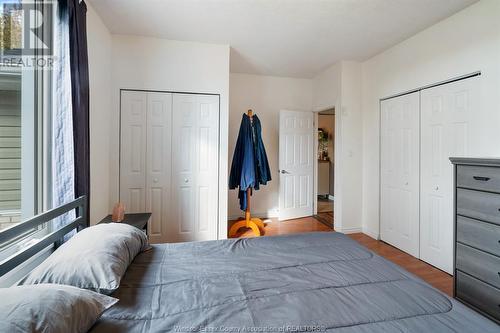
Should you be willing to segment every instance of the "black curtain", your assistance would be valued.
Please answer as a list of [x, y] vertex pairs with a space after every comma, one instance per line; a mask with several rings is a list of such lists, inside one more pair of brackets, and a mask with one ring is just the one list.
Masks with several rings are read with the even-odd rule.
[[90, 149], [89, 126], [89, 79], [87, 37], [86, 19], [87, 7], [84, 1], [76, 0], [65, 0], [67, 6], [69, 35], [70, 61], [72, 105], [74, 149], [75, 194], [76, 198], [85, 195], [87, 196], [87, 226], [89, 222], [90, 196]]

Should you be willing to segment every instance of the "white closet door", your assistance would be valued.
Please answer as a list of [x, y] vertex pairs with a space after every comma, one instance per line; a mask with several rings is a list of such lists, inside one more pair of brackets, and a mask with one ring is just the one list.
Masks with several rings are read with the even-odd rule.
[[386, 100], [381, 102], [381, 236], [382, 240], [416, 257], [419, 255], [419, 93], [417, 92]]
[[173, 94], [173, 172], [172, 221], [169, 225], [169, 241], [181, 241], [208, 240], [217, 238], [218, 177], [219, 117], [219, 96], [182, 94]]
[[151, 92], [147, 94], [147, 117], [146, 174], [146, 211], [151, 212], [152, 216], [149, 222], [149, 231], [150, 241], [154, 243], [165, 242], [168, 240], [167, 227], [171, 210], [169, 205], [171, 201], [171, 169], [172, 151], [171, 147], [172, 129], [172, 94], [168, 93], [153, 93]]
[[147, 103], [147, 93], [134, 91], [121, 91], [121, 127], [120, 150], [120, 201], [124, 203], [125, 207], [127, 213], [144, 212], [146, 207], [146, 140], [147, 130], [146, 125]]
[[478, 78], [471, 78], [423, 90], [421, 94], [421, 199], [421, 235], [420, 258], [425, 261], [451, 274], [453, 265], [453, 169], [448, 157], [455, 156], [473, 156], [480, 145], [476, 141], [481, 137], [481, 117], [479, 117]]

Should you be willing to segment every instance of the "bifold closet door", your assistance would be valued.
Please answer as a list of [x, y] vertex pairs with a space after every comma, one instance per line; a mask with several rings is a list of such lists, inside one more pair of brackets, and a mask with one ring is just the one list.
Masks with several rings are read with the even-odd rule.
[[480, 113], [478, 93], [478, 76], [450, 83], [427, 89], [421, 90], [421, 213], [420, 232], [421, 236], [420, 253], [420, 258], [425, 261], [451, 274], [453, 266], [453, 211], [453, 167], [448, 157], [475, 156], [480, 146], [481, 128], [481, 121], [488, 121], [480, 117]]
[[416, 257], [419, 257], [419, 93], [417, 92], [381, 101], [381, 108], [381, 239], [386, 242]]
[[146, 192], [145, 190], [146, 211], [153, 213], [149, 222], [149, 237], [151, 242], [156, 243], [166, 242], [170, 239], [166, 228], [170, 224], [171, 200], [171, 171], [172, 149], [171, 145], [172, 135], [172, 93], [159, 93], [147, 92], [147, 111], [146, 158], [146, 176], [145, 180]]
[[169, 205], [171, 197], [171, 172], [172, 94], [135, 91], [121, 91], [121, 130], [120, 153], [120, 201], [124, 203], [127, 213], [151, 212], [152, 216], [149, 225], [149, 231], [150, 241], [155, 243], [167, 241], [168, 237], [167, 232]]
[[153, 212], [149, 225], [149, 234], [151, 242], [167, 242], [217, 239], [218, 213], [219, 120], [219, 96], [209, 95], [122, 91], [121, 96], [120, 186], [120, 199], [126, 207], [126, 213], [143, 212]]
[[208, 240], [217, 238], [218, 195], [219, 125], [219, 97], [208, 95], [182, 94], [173, 94], [173, 155], [172, 164], [173, 172], [172, 182], [173, 186], [172, 205], [172, 219], [173, 223], [169, 224], [169, 229], [168, 233], [178, 241]]
[[126, 213], [146, 212], [146, 150], [147, 130], [146, 126], [147, 112], [147, 93], [134, 91], [121, 91], [121, 98], [120, 151], [120, 201], [125, 204]]

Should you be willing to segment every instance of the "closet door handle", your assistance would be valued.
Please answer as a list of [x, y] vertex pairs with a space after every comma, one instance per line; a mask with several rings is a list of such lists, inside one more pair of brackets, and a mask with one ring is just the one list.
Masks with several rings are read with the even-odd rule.
[[281, 173], [284, 174], [289, 174], [291, 173], [285, 170], [281, 170]]
[[477, 176], [473, 176], [474, 179], [480, 181], [489, 181], [490, 179], [489, 177]]

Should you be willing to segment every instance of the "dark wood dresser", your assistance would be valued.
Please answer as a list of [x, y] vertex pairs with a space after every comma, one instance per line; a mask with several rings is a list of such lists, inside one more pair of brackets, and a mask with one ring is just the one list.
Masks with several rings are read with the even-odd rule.
[[458, 158], [449, 158], [455, 167], [455, 213], [454, 297], [500, 324], [500, 159]]

